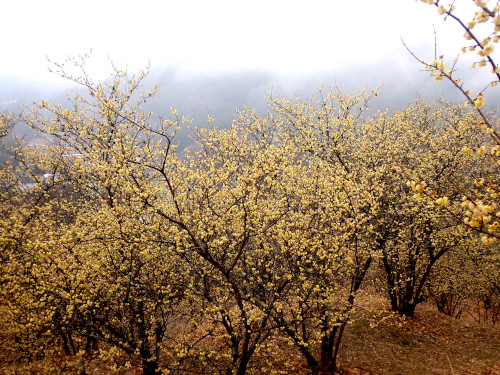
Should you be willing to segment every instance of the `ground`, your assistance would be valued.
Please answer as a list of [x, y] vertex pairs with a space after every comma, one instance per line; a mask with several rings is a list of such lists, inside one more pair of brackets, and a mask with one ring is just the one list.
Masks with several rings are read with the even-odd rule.
[[500, 324], [481, 324], [465, 318], [455, 319], [438, 312], [430, 304], [418, 307], [414, 318], [401, 319], [397, 316], [381, 315], [378, 320], [385, 319], [374, 327], [370, 326], [376, 323], [377, 319], [370, 320], [361, 319], [353, 323], [346, 332], [339, 360], [341, 374], [417, 375], [446, 374], [454, 375], [465, 374], [478, 374], [489, 375], [500, 374]]
[[[370, 301], [362, 300], [357, 313], [353, 317], [353, 322], [346, 330], [338, 361], [339, 367], [338, 374], [345, 375], [500, 375], [500, 324], [478, 323], [471, 318], [464, 317], [456, 319], [438, 312], [431, 302], [418, 307], [414, 318], [403, 318], [389, 312], [383, 299], [375, 297]], [[302, 357], [292, 349], [274, 341], [268, 349], [255, 354], [249, 374], [307, 374]], [[0, 364], [0, 374], [42, 374], [47, 361], [26, 366], [17, 366], [3, 355]], [[79, 367], [74, 359], [64, 358], [53, 358], [50, 362], [58, 371], [48, 373], [72, 374], [77, 373]], [[86, 374], [110, 374], [112, 366], [108, 363], [104, 363], [95, 358], [85, 366]], [[126, 369], [119, 365], [118, 371], [112, 373], [125, 375], [140, 374], [138, 369]]]

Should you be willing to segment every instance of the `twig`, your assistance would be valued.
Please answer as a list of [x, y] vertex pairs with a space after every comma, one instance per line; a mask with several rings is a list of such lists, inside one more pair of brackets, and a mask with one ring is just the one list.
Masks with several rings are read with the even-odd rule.
[[450, 366], [451, 374], [451, 375], [455, 375], [454, 370], [449, 357], [448, 354], [445, 353], [447, 359]]

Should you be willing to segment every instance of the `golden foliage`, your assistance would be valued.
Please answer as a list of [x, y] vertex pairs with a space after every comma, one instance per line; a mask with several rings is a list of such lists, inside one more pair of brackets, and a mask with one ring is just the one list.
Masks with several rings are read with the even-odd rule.
[[[147, 70], [136, 77], [114, 67], [114, 76], [105, 83], [94, 83], [85, 75], [84, 59], [72, 61], [83, 74], [75, 77], [56, 64], [56, 73], [81, 85], [86, 94], [75, 94], [69, 107], [43, 101], [17, 118], [48, 139], [48, 145], [32, 147], [21, 143], [12, 150], [17, 162], [7, 163], [1, 170], [0, 240], [1, 258], [0, 296], [9, 338], [13, 338], [22, 360], [29, 362], [64, 354], [76, 357], [75, 370], [84, 371], [89, 358], [98, 356], [106, 362], [142, 368], [144, 373], [167, 372], [244, 373], [255, 365], [255, 353], [271, 354], [273, 341], [284, 342], [300, 354], [312, 372], [333, 372], [345, 328], [355, 310], [355, 299], [369, 271], [386, 279], [393, 309], [408, 315], [426, 297], [424, 292], [432, 266], [446, 253], [460, 248], [469, 239], [467, 230], [443, 213], [443, 207], [457, 216], [461, 209], [449, 180], [462, 179], [483, 160], [461, 151], [466, 146], [484, 146], [482, 135], [472, 124], [479, 121], [472, 110], [442, 102], [428, 104], [420, 101], [392, 115], [385, 113], [366, 115], [367, 103], [378, 93], [363, 91], [349, 96], [337, 87], [318, 91], [318, 97], [305, 101], [270, 97], [268, 115], [260, 116], [244, 108], [229, 129], [193, 129], [197, 150], [177, 152], [174, 133], [185, 123], [173, 107], [168, 119], [143, 112], [141, 105], [158, 91], [158, 87], [145, 94], [137, 92]], [[423, 199], [408, 199], [413, 188]], [[406, 180], [429, 181], [407, 184]]]

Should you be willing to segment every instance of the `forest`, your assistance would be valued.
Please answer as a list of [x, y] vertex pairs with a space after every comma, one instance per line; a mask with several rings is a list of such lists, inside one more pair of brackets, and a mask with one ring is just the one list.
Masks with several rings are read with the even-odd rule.
[[[422, 305], [452, 319], [473, 321], [496, 332], [500, 321], [500, 138], [497, 109], [487, 98], [500, 80], [500, 71], [493, 52], [500, 36], [499, 2], [475, 1], [477, 12], [467, 21], [455, 16], [454, 7], [423, 0], [463, 27], [468, 44], [461, 53], [475, 54], [477, 69], [491, 69], [484, 91], [472, 94], [457, 76], [455, 65], [441, 56], [422, 65], [436, 81], [449, 80], [463, 96], [465, 104], [439, 98], [431, 102], [418, 99], [401, 109], [372, 112], [368, 107], [377, 100], [378, 88], [349, 93], [339, 86], [319, 88], [313, 98], [303, 99], [269, 95], [266, 114], [242, 107], [229, 128], [198, 127], [171, 107], [163, 116], [144, 111], [144, 104], [157, 96], [160, 87], [143, 88], [148, 69], [134, 74], [113, 65], [113, 77], [98, 83], [86, 74], [87, 55], [51, 65], [54, 73], [79, 85], [80, 89], [63, 104], [42, 100], [16, 114], [0, 115], [0, 137], [7, 138], [17, 123], [26, 125], [44, 142], [19, 141], [3, 145], [0, 174], [0, 373], [234, 374], [283, 373], [330, 374], [345, 372], [340, 357], [357, 321], [369, 320], [372, 328], [392, 319], [400, 324], [415, 318], [417, 309]], [[187, 130], [193, 139], [188, 148], [178, 147], [178, 132]], [[500, 348], [500, 336], [491, 337], [491, 347]], [[372, 306], [365, 301], [371, 298], [383, 302]], [[487, 38], [478, 37], [487, 28]]]

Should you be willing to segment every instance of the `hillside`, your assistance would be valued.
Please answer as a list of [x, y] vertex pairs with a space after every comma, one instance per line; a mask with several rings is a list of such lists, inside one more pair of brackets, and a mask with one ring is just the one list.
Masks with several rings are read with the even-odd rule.
[[[456, 319], [437, 312], [434, 306], [429, 303], [418, 307], [414, 318], [404, 318], [391, 314], [384, 307], [384, 302], [381, 297], [369, 298], [362, 300], [358, 315], [346, 330], [339, 356], [339, 375], [495, 375], [500, 374], [500, 324], [476, 323], [470, 316]], [[267, 350], [256, 354], [249, 373], [256, 374], [307, 374], [301, 355], [285, 344], [271, 341]], [[70, 374], [79, 373], [82, 363], [74, 358], [64, 357], [22, 365], [11, 362], [18, 354], [7, 350], [0, 357], [0, 374], [29, 374], [48, 373], [42, 368], [53, 367], [49, 373]], [[86, 374], [139, 374], [141, 370], [127, 368], [119, 361], [115, 363], [102, 362], [98, 357], [86, 357], [84, 366]]]
[[342, 374], [382, 374], [386, 375], [421, 374], [471, 374], [500, 374], [500, 325], [480, 324], [465, 318], [455, 319], [437, 312], [433, 306], [420, 306], [414, 318], [403, 320], [391, 316], [373, 328], [365, 318], [352, 324], [346, 334], [339, 358]]

